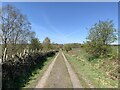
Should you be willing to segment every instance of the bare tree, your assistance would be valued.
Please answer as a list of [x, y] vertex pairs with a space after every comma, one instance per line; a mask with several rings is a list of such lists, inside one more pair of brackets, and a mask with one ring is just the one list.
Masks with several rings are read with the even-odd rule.
[[21, 13], [20, 10], [10, 5], [7, 5], [3, 7], [2, 10], [2, 15], [1, 13], [2, 21], [2, 35], [0, 35], [2, 41], [3, 47], [3, 51], [4, 51], [6, 47], [8, 52], [8, 46], [10, 50], [11, 48], [12, 50], [12, 51], [16, 49], [16, 45], [19, 44], [23, 44], [23, 42], [26, 43], [30, 42], [31, 38], [35, 36], [34, 35], [35, 33], [30, 31], [31, 29], [31, 24], [28, 20], [26, 16]]

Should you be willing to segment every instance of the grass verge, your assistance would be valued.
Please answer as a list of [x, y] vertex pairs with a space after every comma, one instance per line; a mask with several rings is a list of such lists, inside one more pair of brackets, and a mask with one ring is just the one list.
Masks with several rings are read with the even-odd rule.
[[52, 56], [54, 57], [48, 57], [45, 63], [44, 62], [44, 67], [41, 69], [39, 68], [33, 72], [32, 73], [31, 77], [30, 77], [28, 82], [23, 86], [26, 86], [22, 88], [35, 88], [35, 87], [42, 76], [44, 72], [45, 72], [52, 61], [55, 57], [57, 55]]
[[[105, 73], [105, 72], [102, 71], [97, 69], [91, 64], [89, 64], [91, 63], [87, 61], [84, 56], [85, 56], [85, 53], [84, 52], [80, 52], [78, 53], [77, 53], [79, 57], [70, 55], [66, 53], [65, 54], [68, 60], [72, 66], [75, 70], [78, 75], [79, 78], [81, 83], [83, 86], [83, 87], [88, 88], [90, 87], [90, 85], [95, 87], [96, 88], [117, 88], [118, 86], [118, 82], [117, 80], [113, 80], [108, 77]], [[86, 83], [87, 81], [87, 85]]]

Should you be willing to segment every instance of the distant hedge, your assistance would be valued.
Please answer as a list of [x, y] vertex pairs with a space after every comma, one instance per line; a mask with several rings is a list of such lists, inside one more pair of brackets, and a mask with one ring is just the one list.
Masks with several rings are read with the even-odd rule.
[[17, 55], [16, 54], [14, 58], [10, 58], [4, 62], [3, 61], [2, 68], [2, 87], [3, 89], [8, 88], [15, 88], [20, 89], [18, 88], [23, 87], [24, 83], [27, 82], [28, 78], [29, 80], [29, 76], [33, 73], [31, 72], [38, 68], [42, 68], [44, 64], [44, 63], [47, 59], [47, 57], [51, 57], [51, 56], [55, 55], [56, 51], [51, 51], [47, 52], [38, 52], [30, 53], [26, 55], [24, 55], [21, 57], [20, 57]]

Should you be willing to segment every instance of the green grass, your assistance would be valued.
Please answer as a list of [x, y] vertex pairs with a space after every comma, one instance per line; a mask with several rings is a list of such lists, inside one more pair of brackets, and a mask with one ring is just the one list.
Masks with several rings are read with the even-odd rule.
[[[73, 54], [75, 55], [70, 55], [66, 53], [65, 54], [68, 59], [68, 60], [71, 64], [77, 73], [80, 79], [81, 75], [90, 81], [91, 85], [95, 86], [93, 87], [102, 88], [117, 88], [118, 86], [118, 81], [116, 80], [112, 80], [111, 78], [107, 76], [105, 71], [103, 67], [103, 69], [97, 68], [101, 65], [103, 57], [102, 59], [100, 58], [96, 60], [92, 61], [94, 62], [89, 62], [88, 60], [89, 56], [86, 52], [85, 54], [85, 51], [81, 49], [78, 50], [78, 49], [74, 50], [73, 49]], [[84, 84], [86, 83], [82, 80], [84, 82], [81, 82], [84, 87], [86, 87], [88, 86]], [[112, 66], [110, 65], [107, 67], [105, 67], [110, 69], [110, 66], [112, 69]], [[106, 62], [110, 62], [108, 61], [110, 60], [106, 61]], [[106, 59], [108, 58], [103, 58]]]
[[24, 85], [26, 86], [22, 88], [35, 88], [35, 87], [42, 76], [43, 74], [47, 69], [49, 65], [52, 61], [56, 55], [52, 57], [48, 57], [46, 62], [44, 63], [44, 67], [42, 69], [38, 69], [33, 72], [31, 78], [30, 76], [29, 81]]
[[115, 58], [119, 57], [118, 56], [118, 48], [120, 48], [120, 46], [111, 46], [112, 50], [112, 56]]

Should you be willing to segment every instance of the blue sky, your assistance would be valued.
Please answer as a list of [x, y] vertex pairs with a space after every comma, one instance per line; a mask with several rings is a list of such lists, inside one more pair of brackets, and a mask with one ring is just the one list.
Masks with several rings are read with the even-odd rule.
[[103, 21], [108, 19], [113, 20], [116, 30], [118, 27], [118, 10], [117, 1], [116, 3], [114, 2], [109, 3], [107, 2], [100, 3], [90, 2], [85, 3], [81, 2], [77, 3], [63, 2], [65, 3], [59, 2], [60, 3], [46, 2], [25, 2], [27, 3], [23, 2], [15, 3], [11, 2], [13, 3], [2, 3], [3, 6], [7, 4], [11, 4], [20, 9], [23, 14], [27, 15], [27, 16], [29, 20], [32, 24], [32, 31], [35, 31], [37, 36], [41, 42], [43, 41], [45, 37], [49, 37], [50, 38], [52, 42], [59, 43], [81, 43], [86, 40], [87, 35], [88, 37], [88, 32], [90, 27], [100, 20], [102, 20]]

